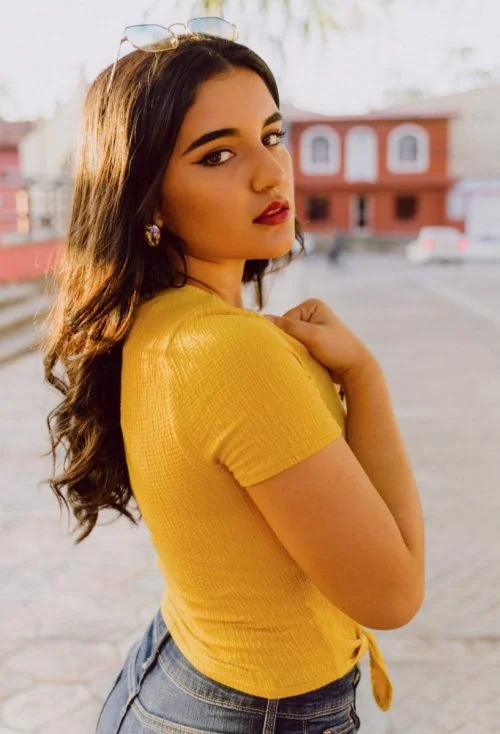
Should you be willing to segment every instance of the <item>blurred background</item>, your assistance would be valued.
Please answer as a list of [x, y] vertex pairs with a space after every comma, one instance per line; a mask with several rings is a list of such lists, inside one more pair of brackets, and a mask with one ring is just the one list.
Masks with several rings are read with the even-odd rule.
[[1, 8], [0, 83], [0, 589], [0, 733], [60, 734], [92, 732], [103, 699], [131, 643], [140, 635], [158, 607], [161, 584], [145, 527], [133, 528], [124, 520], [98, 528], [77, 548], [43, 479], [50, 473], [45, 417], [58, 398], [44, 386], [38, 342], [42, 320], [53, 302], [46, 289], [65, 234], [78, 149], [83, 98], [96, 73], [113, 61], [124, 26], [143, 22], [167, 25], [199, 15], [221, 15], [239, 26], [239, 40], [255, 49], [269, 63], [279, 82], [287, 139], [294, 165], [297, 213], [306, 232], [306, 255], [268, 280], [267, 313], [280, 313], [308, 297], [321, 297], [368, 343], [384, 367], [421, 490], [427, 530], [428, 590], [423, 610], [405, 629], [378, 635], [396, 685], [393, 711], [382, 715], [371, 701], [367, 663], [357, 702], [364, 732], [394, 734], [499, 734], [500, 639], [499, 453], [500, 385], [500, 66], [497, 0], [239, 0], [191, 2], [187, 0], [44, 0], [18, 0]]

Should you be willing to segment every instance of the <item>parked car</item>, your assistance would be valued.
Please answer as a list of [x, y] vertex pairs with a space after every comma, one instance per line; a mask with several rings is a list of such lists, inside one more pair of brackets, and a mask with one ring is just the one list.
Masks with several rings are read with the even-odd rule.
[[423, 264], [434, 261], [449, 262], [462, 262], [467, 258], [467, 254], [469, 247], [469, 242], [465, 236], [457, 229], [453, 227], [439, 226], [425, 227], [421, 229], [416, 240], [409, 243], [406, 248], [406, 255], [411, 262], [415, 264]]

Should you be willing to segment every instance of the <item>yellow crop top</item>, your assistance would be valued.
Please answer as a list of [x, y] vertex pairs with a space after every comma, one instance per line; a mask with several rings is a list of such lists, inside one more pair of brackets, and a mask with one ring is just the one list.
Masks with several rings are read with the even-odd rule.
[[271, 477], [310, 456], [344, 433], [344, 409], [327, 370], [312, 357], [306, 347], [256, 312], [231, 306], [220, 298], [190, 284], [181, 288], [169, 289], [142, 305], [124, 346], [121, 389], [121, 422], [131, 486], [153, 542], [165, 584], [161, 612], [177, 646], [194, 667], [214, 680], [248, 694], [275, 699], [307, 693], [347, 674], [369, 650], [373, 694], [381, 709], [389, 708], [392, 698], [392, 686], [374, 634], [353, 621], [322, 595], [289, 555], [248, 496], [245, 488]]

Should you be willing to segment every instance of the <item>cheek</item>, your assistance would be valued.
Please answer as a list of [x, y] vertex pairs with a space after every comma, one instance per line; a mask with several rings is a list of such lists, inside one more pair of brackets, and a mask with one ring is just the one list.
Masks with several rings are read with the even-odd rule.
[[200, 227], [209, 227], [213, 224], [219, 224], [224, 219], [231, 219], [232, 213], [236, 214], [239, 209], [234, 185], [234, 181], [231, 177], [215, 175], [211, 177], [201, 176], [194, 182], [192, 177], [177, 178], [175, 185], [164, 186], [163, 193], [163, 204], [162, 208], [167, 226], [176, 233], [182, 235], [191, 233]]

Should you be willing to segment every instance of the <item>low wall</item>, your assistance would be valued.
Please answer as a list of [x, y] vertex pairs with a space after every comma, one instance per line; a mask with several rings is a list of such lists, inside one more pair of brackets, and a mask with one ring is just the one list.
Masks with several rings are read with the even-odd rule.
[[61, 254], [62, 244], [59, 240], [30, 243], [25, 245], [7, 246], [0, 247], [0, 283], [18, 282], [37, 279], [49, 272], [55, 267]]

